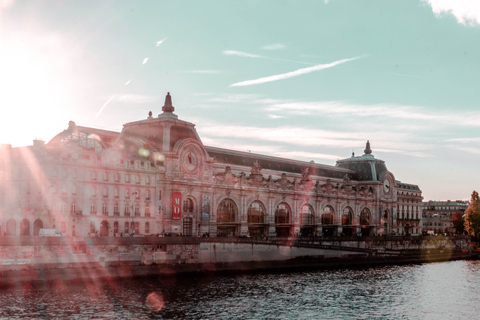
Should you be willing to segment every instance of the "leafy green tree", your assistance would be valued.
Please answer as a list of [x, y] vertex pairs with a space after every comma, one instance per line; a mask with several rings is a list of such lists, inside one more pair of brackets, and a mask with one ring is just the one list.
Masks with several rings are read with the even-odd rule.
[[464, 212], [459, 210], [457, 212], [456, 210], [452, 217], [452, 222], [457, 234], [463, 234], [465, 230], [465, 225]]
[[470, 234], [475, 237], [480, 237], [480, 203], [479, 194], [475, 191], [473, 191], [471, 197], [471, 201], [469, 206], [465, 212], [465, 230]]

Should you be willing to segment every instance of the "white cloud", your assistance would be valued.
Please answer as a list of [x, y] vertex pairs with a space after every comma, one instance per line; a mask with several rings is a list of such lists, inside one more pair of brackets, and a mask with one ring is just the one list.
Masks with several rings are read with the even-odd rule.
[[282, 116], [273, 114], [268, 114], [267, 116], [272, 119], [286, 118], [284, 117], [286, 116]]
[[142, 64], [146, 64], [149, 59], [148, 57], [144, 59], [142, 63]]
[[130, 94], [123, 94], [125, 95], [120, 95], [116, 97], [116, 100], [120, 102], [125, 103], [138, 104], [149, 103], [157, 101], [157, 97], [153, 96], [146, 95]]
[[474, 138], [457, 138], [445, 140], [445, 141], [450, 142], [480, 142], [480, 137], [476, 137]]
[[422, 0], [428, 4], [432, 7], [432, 11], [438, 16], [442, 14], [452, 14], [456, 18], [459, 23], [466, 25], [480, 25], [480, 1], [476, 0]]
[[104, 109], [115, 97], [115, 94], [114, 96], [110, 97], [103, 105], [100, 109], [95, 116], [95, 119], [99, 118], [98, 117]]
[[248, 80], [232, 84], [230, 87], [242, 86], [246, 86], [264, 83], [275, 81], [282, 80], [317, 71], [329, 68], [351, 61], [361, 58], [359, 57], [353, 57], [355, 58], [344, 59], [325, 64], [316, 65], [311, 67], [303, 68], [290, 72], [261, 78], [252, 80]]
[[376, 150], [387, 150], [384, 152], [393, 152], [405, 154], [411, 154], [417, 152], [416, 157], [421, 154], [426, 155], [424, 151], [433, 148], [430, 145], [416, 142], [410, 134], [393, 132], [389, 131], [375, 132], [355, 132], [333, 131], [292, 127], [279, 127], [269, 128], [250, 126], [239, 126], [210, 123], [198, 130], [202, 137], [211, 137], [216, 140], [221, 138], [226, 139], [240, 139], [245, 141], [252, 140], [258, 142], [262, 141], [266, 144], [271, 143], [278, 143], [294, 145], [299, 149], [303, 147], [314, 147], [323, 146], [339, 148], [357, 148], [364, 145], [366, 140], [370, 137], [381, 137], [381, 140], [377, 138], [372, 146]]
[[188, 71], [183, 71], [183, 73], [187, 73], [200, 74], [218, 74], [222, 73], [222, 71], [216, 70], [186, 70]]
[[132, 80], [133, 79], [129, 79], [125, 84], [126, 85], [130, 84]]
[[468, 147], [457, 147], [459, 148], [455, 148], [457, 149], [461, 151], [462, 151], [474, 154], [480, 155], [480, 148]]
[[156, 42], [156, 47], [158, 47], [168, 38], [165, 38]]
[[274, 103], [265, 107], [265, 111], [278, 113], [283, 112], [287, 114], [303, 115], [330, 114], [345, 115], [359, 117], [364, 117], [379, 116], [393, 118], [397, 119], [422, 120], [434, 121], [440, 123], [445, 123], [451, 125], [475, 126], [476, 127], [480, 126], [480, 112], [470, 112], [466, 113], [433, 111], [429, 111], [422, 107], [390, 105], [388, 104], [368, 105], [350, 104], [337, 101], [324, 101], [322, 102], [296, 102]]
[[222, 52], [224, 55], [235, 56], [251, 58], [265, 59], [268, 60], [276, 61], [291, 62], [300, 64], [313, 65], [312, 63], [311, 63], [300, 61], [285, 59], [278, 58], [274, 58], [266, 56], [259, 55], [247, 53], [239, 51], [231, 50], [226, 50]]
[[260, 95], [254, 94], [219, 94], [212, 98], [208, 99], [209, 102], [233, 103], [245, 102], [249, 103], [253, 101], [255, 101], [260, 98]]
[[285, 45], [281, 44], [277, 44], [279, 43], [275, 44], [274, 44], [263, 46], [262, 49], [267, 50], [279, 50], [285, 48]]
[[243, 52], [232, 50], [226, 50], [222, 52], [224, 53], [222, 54], [226, 55], [230, 55], [243, 57], [256, 58], [266, 58], [260, 55], [257, 55]]

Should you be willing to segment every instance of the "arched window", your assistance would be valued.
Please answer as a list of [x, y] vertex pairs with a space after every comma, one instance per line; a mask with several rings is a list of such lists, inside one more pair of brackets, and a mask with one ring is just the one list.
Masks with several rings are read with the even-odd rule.
[[138, 203], [135, 203], [134, 208], [134, 212], [135, 216], [140, 216], [140, 207]]
[[71, 214], [76, 214], [76, 202], [74, 201], [72, 201], [71, 206]]
[[250, 223], [259, 223], [261, 224], [266, 223], [266, 212], [265, 208], [261, 202], [259, 201], [254, 201], [250, 206], [248, 210], [247, 217], [247, 222]]
[[106, 202], [104, 202], [102, 206], [102, 214], [104, 215], [108, 215], [108, 206]]
[[20, 236], [29, 236], [30, 234], [30, 223], [28, 219], [23, 219], [20, 223]]
[[149, 222], [146, 222], [145, 225], [145, 234], [151, 233], [150, 232], [150, 227]]
[[275, 211], [275, 223], [278, 224], [286, 224], [290, 223], [291, 211], [289, 206], [285, 203], [280, 203], [277, 207]]
[[220, 204], [218, 207], [217, 214], [217, 222], [222, 223], [231, 223], [236, 221], [237, 212], [237, 208], [234, 202], [230, 199], [224, 199]]
[[38, 236], [39, 234], [40, 229], [44, 228], [43, 227], [43, 221], [39, 219], [36, 219], [34, 222], [34, 236]]
[[343, 211], [343, 213], [341, 219], [342, 225], [348, 225], [348, 226], [352, 225], [353, 215], [353, 210], [349, 207], [345, 207]]
[[100, 229], [100, 235], [101, 237], [105, 237], [109, 235], [109, 226], [108, 222], [104, 220], [104, 221], [101, 222]]
[[150, 209], [149, 205], [146, 205], [145, 208], [145, 217], [149, 217], [151, 216]]
[[332, 207], [328, 205], [323, 208], [321, 219], [323, 225], [330, 225], [334, 224], [334, 211]]
[[124, 227], [124, 231], [127, 235], [129, 232], [129, 222], [127, 222], [129, 221], [125, 222]]
[[119, 225], [118, 221], [115, 221], [114, 224], [114, 235], [116, 236], [118, 234], [119, 230]]
[[360, 217], [360, 225], [370, 225], [370, 211], [369, 209], [365, 207], [361, 212]]
[[[7, 227], [6, 234], [9, 235], [13, 236], [16, 235], [16, 221], [13, 219], [9, 219], [7, 222]], [[37, 234], [38, 236], [38, 233]]]
[[129, 203], [125, 203], [124, 212], [124, 216], [130, 216], [130, 207]]
[[306, 204], [302, 206], [301, 211], [301, 217], [302, 225], [313, 225], [315, 224], [314, 213], [313, 208], [308, 204]]
[[114, 205], [114, 216], [118, 216], [120, 215], [119, 206], [117, 202], [115, 202]]
[[134, 232], [137, 233], [139, 233], [140, 225], [140, 223], [139, 222], [135, 222], [135, 228]]
[[183, 212], [194, 212], [194, 203], [192, 199], [190, 198], [186, 198], [183, 202]]

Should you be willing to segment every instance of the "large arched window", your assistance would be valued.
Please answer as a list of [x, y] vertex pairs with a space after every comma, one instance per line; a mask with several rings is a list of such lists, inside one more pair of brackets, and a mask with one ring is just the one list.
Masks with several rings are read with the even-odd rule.
[[186, 213], [190, 212], [194, 212], [194, 203], [192, 199], [190, 198], [186, 198], [183, 202], [183, 212]]
[[109, 225], [107, 221], [103, 220], [101, 223], [100, 228], [100, 236], [105, 237], [109, 235]]
[[134, 229], [135, 233], [139, 233], [140, 231], [140, 223], [139, 222], [135, 222], [135, 231]]
[[222, 223], [231, 223], [236, 221], [237, 212], [237, 208], [234, 202], [230, 199], [224, 199], [220, 204], [218, 207], [217, 214], [217, 222]]
[[145, 222], [145, 234], [149, 234], [150, 232], [150, 226], [149, 222]]
[[7, 222], [6, 230], [6, 234], [9, 235], [16, 235], [16, 221], [13, 219], [9, 219]]
[[43, 227], [43, 221], [39, 219], [36, 219], [34, 222], [34, 236], [38, 236], [39, 234], [40, 229], [44, 228]]
[[313, 208], [308, 204], [306, 204], [301, 207], [301, 213], [300, 211], [302, 225], [314, 225], [315, 221], [314, 217], [314, 213]]
[[290, 223], [291, 212], [290, 208], [287, 203], [281, 202], [277, 207], [275, 211], [275, 223], [278, 224], [286, 224]]
[[345, 207], [342, 214], [341, 221], [342, 225], [346, 225], [348, 226], [352, 225], [353, 215], [353, 210], [349, 207]]
[[259, 201], [254, 201], [250, 206], [248, 210], [247, 218], [247, 222], [250, 223], [258, 223], [262, 224], [266, 223], [266, 212], [265, 208], [261, 202]]
[[365, 207], [361, 212], [360, 217], [360, 225], [366, 225], [364, 226], [370, 225], [370, 215], [371, 217], [370, 211], [369, 209]]
[[106, 202], [104, 202], [102, 206], [102, 214], [106, 216], [107, 214], [108, 216], [108, 206]]
[[23, 219], [20, 223], [20, 236], [29, 236], [30, 234], [30, 223], [28, 219]]
[[323, 225], [330, 225], [334, 224], [334, 209], [329, 205], [328, 205], [323, 208], [321, 219]]

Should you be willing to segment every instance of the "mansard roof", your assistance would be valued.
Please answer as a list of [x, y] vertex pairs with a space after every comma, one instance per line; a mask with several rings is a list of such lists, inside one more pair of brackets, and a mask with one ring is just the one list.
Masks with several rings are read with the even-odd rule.
[[224, 165], [232, 165], [249, 167], [253, 167], [256, 160], [263, 170], [270, 170], [288, 173], [301, 174], [305, 168], [309, 168], [309, 174], [313, 176], [317, 176], [340, 179], [344, 178], [345, 174], [351, 176], [355, 173], [350, 170], [339, 167], [331, 166], [296, 160], [245, 152], [206, 146], [206, 149], [209, 155], [213, 158], [215, 162]]
[[95, 128], [82, 126], [77, 126], [74, 121], [70, 121], [68, 129], [65, 130], [58, 134], [49, 141], [47, 145], [54, 145], [61, 142], [71, 139], [81, 134], [96, 140], [105, 148], [112, 147], [119, 134], [118, 132]]
[[384, 160], [377, 159], [373, 156], [369, 141], [367, 141], [366, 146], [365, 153], [361, 156], [355, 156], [353, 153], [351, 158], [342, 159], [337, 161], [336, 165], [340, 167], [349, 169], [355, 171], [355, 175], [351, 179], [362, 181], [382, 181], [389, 172], [386, 167]]

